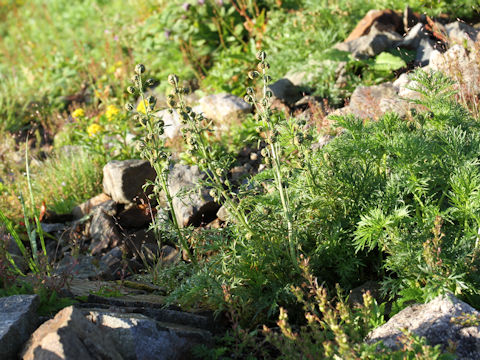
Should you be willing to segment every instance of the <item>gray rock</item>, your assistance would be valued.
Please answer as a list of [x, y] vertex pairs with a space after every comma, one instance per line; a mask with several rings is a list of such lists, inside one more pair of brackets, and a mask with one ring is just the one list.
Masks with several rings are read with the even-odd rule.
[[447, 33], [447, 36], [450, 42], [456, 43], [462, 45], [466, 42], [469, 46], [473, 46], [473, 43], [480, 39], [479, 38], [480, 30], [474, 28], [470, 26], [463, 22], [458, 21], [445, 25], [445, 29]]
[[394, 47], [402, 41], [402, 37], [397, 33], [392, 31], [380, 30], [376, 27], [373, 27], [368, 34], [347, 42], [340, 43], [334, 46], [336, 49], [349, 52], [355, 57], [360, 58], [364, 58], [373, 57], [390, 48]]
[[114, 160], [107, 163], [103, 169], [103, 185], [104, 193], [110, 196], [115, 202], [120, 203], [127, 204], [133, 201], [138, 196], [140, 196], [144, 193], [142, 187], [147, 180], [154, 180], [156, 176], [154, 169], [150, 165], [148, 161], [134, 159], [121, 161]]
[[199, 100], [200, 110], [204, 115], [206, 117], [219, 123], [235, 121], [251, 111], [251, 105], [246, 102], [242, 99], [234, 95], [228, 94], [216, 94], [204, 97]]
[[92, 322], [107, 335], [112, 338], [124, 359], [154, 360], [163, 360], [188, 359], [192, 357], [191, 351], [192, 346], [198, 344], [208, 344], [211, 340], [211, 334], [207, 331], [188, 326], [170, 323], [156, 321], [148, 317], [141, 314], [125, 313], [117, 313], [94, 309], [84, 310], [88, 320]]
[[65, 231], [68, 227], [66, 224], [62, 223], [43, 223], [42, 221], [41, 225], [43, 232], [47, 233], [51, 233], [61, 232]]
[[404, 328], [419, 336], [426, 338], [430, 345], [436, 345], [440, 344], [444, 350], [452, 343], [456, 344], [456, 354], [459, 359], [468, 360], [479, 359], [480, 349], [480, 326], [468, 325], [470, 324], [462, 325], [458, 318], [466, 315], [470, 315], [478, 318], [480, 313], [469, 305], [449, 294], [445, 296], [439, 296], [426, 304], [418, 304], [410, 306], [400, 312], [394, 316], [385, 324], [375, 329], [369, 333], [366, 339], [368, 343], [374, 343], [382, 340], [384, 345], [393, 349], [400, 349], [399, 338], [402, 334], [400, 329]]
[[15, 359], [22, 346], [28, 339], [38, 325], [38, 315], [35, 313], [39, 305], [39, 299], [37, 295], [15, 295], [7, 297], [0, 298], [0, 359], [6, 360]]
[[423, 67], [428, 65], [432, 54], [435, 49], [435, 45], [434, 41], [428, 38], [424, 38], [420, 40], [417, 50], [416, 56], [414, 62], [414, 66], [416, 66]]
[[436, 71], [440, 71], [458, 83], [458, 86], [463, 96], [468, 97], [480, 94], [480, 68], [478, 65], [480, 62], [480, 53], [477, 51], [467, 51], [462, 45], [454, 45], [443, 54], [434, 50], [430, 58], [429, 69]]
[[90, 248], [93, 255], [97, 254], [106, 249], [115, 247], [121, 243], [122, 237], [120, 231], [117, 226], [114, 217], [116, 214], [116, 204], [111, 200], [96, 207], [92, 212], [92, 216], [89, 230], [92, 241]]
[[299, 88], [295, 85], [287, 78], [282, 78], [271, 84], [268, 88], [272, 91], [274, 98], [278, 99], [286, 104], [291, 105], [298, 101], [298, 100], [302, 98], [302, 95]]
[[356, 88], [351, 97], [349, 108], [351, 113], [360, 118], [364, 119], [369, 118], [376, 119], [384, 114], [384, 109], [380, 109], [380, 101], [383, 99], [395, 99], [397, 94], [396, 90], [392, 83], [389, 82], [378, 85], [370, 86], [360, 86]]
[[303, 85], [313, 80], [313, 74], [305, 71], [301, 71], [294, 69], [287, 71], [287, 74], [285, 74], [284, 78], [287, 79], [295, 86]]
[[403, 47], [408, 49], [415, 50], [419, 47], [420, 43], [423, 39], [429, 39], [429, 32], [425, 29], [425, 25], [422, 23], [418, 23], [410, 29], [408, 33], [398, 45], [399, 47]]
[[169, 175], [168, 182], [169, 190], [173, 198], [173, 205], [179, 225], [183, 227], [191, 225], [198, 226], [204, 218], [215, 214], [219, 207], [219, 205], [215, 203], [213, 199], [209, 194], [209, 190], [205, 188], [197, 189], [199, 184], [205, 179], [206, 175], [201, 173], [198, 166], [192, 166], [176, 164], [171, 171]]
[[119, 248], [121, 247], [115, 247], [102, 256], [100, 260], [100, 263], [104, 264], [111, 270], [109, 271], [112, 275], [116, 273], [116, 271], [120, 270], [122, 265], [123, 251]]
[[102, 193], [92, 198], [77, 206], [72, 210], [72, 214], [74, 218], [74, 219], [78, 220], [90, 214], [93, 208], [107, 201], [111, 200], [111, 197], [107, 195]]
[[165, 125], [164, 132], [164, 137], [171, 139], [181, 136], [181, 130], [182, 126], [181, 122], [180, 117], [176, 111], [170, 113], [168, 109], [163, 110], [159, 111], [154, 115], [164, 120]]
[[403, 117], [407, 115], [411, 108], [418, 107], [410, 102], [409, 99], [419, 98], [415, 91], [409, 90], [404, 86], [412, 85], [407, 76], [403, 74], [400, 78], [403, 81], [394, 83], [388, 82], [379, 85], [369, 86], [360, 86], [356, 88], [351, 97], [349, 106], [336, 110], [329, 115], [340, 115], [342, 116], [351, 114], [362, 119], [371, 119], [376, 120], [388, 112], [394, 112]]
[[124, 358], [117, 349], [118, 345], [111, 339], [108, 332], [88, 321], [81, 311], [71, 306], [59, 311], [54, 318], [44, 323], [34, 332], [25, 346], [21, 355], [24, 360], [72, 360], [76, 359], [89, 360], [105, 359], [114, 360], [122, 360]]
[[81, 255], [74, 257], [70, 255], [66, 255], [58, 264], [55, 273], [59, 275], [69, 275], [79, 279], [88, 279], [92, 280], [101, 279], [113, 279], [109, 266], [98, 258], [86, 255]]

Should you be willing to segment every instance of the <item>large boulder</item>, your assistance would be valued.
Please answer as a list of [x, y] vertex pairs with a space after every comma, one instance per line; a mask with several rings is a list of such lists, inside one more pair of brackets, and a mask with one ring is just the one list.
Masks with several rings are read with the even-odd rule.
[[197, 226], [206, 221], [213, 220], [219, 207], [210, 195], [208, 189], [204, 187], [198, 189], [198, 185], [205, 180], [206, 175], [199, 170], [198, 166], [192, 166], [177, 164], [171, 170], [168, 179], [168, 184], [170, 193], [173, 198], [173, 205], [179, 225], [183, 227], [191, 225]]
[[147, 180], [153, 180], [156, 178], [156, 174], [149, 162], [144, 160], [133, 159], [121, 161], [113, 160], [106, 164], [103, 169], [103, 185], [104, 193], [108, 195], [116, 202], [126, 204], [133, 202], [136, 197], [140, 196], [144, 193], [142, 188]]
[[399, 349], [401, 346], [399, 339], [403, 334], [401, 329], [406, 329], [421, 337], [425, 337], [430, 345], [441, 345], [443, 351], [452, 344], [456, 344], [456, 354], [459, 359], [468, 360], [479, 359], [480, 349], [480, 327], [478, 323], [469, 322], [467, 318], [474, 318], [479, 319], [480, 313], [469, 305], [450, 294], [443, 296], [439, 296], [427, 304], [421, 304], [411, 305], [394, 316], [385, 324], [375, 329], [369, 333], [366, 339], [368, 343], [374, 343], [382, 340], [384, 345], [392, 349]]
[[22, 345], [27, 341], [31, 334], [38, 325], [38, 316], [36, 312], [39, 305], [39, 299], [37, 295], [16, 295], [7, 297], [0, 298], [0, 359], [6, 360], [17, 359], [17, 354], [21, 349]]
[[80, 310], [70, 306], [62, 310], [52, 319], [44, 323], [34, 332], [25, 346], [21, 355], [24, 360], [51, 360], [55, 359], [62, 360], [72, 360], [76, 359], [89, 360], [103, 359], [118, 360], [124, 359], [117, 349], [118, 345], [111, 339], [108, 333], [85, 318]]

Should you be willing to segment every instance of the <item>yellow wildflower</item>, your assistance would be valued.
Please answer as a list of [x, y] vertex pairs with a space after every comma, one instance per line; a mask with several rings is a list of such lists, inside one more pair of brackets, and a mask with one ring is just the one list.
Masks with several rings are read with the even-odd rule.
[[116, 115], [120, 113], [120, 109], [115, 105], [110, 105], [108, 106], [107, 106], [105, 114], [107, 118], [108, 121], [110, 121], [116, 117]]
[[146, 101], [140, 101], [137, 107], [137, 112], [144, 114], [146, 114], [146, 108], [148, 105]]
[[85, 116], [85, 112], [84, 109], [80, 108], [78, 108], [74, 110], [71, 115], [72, 115], [73, 118], [78, 119], [76, 118], [81, 118]]
[[90, 137], [96, 136], [95, 135], [98, 133], [102, 132], [104, 129], [102, 126], [96, 123], [94, 123], [89, 126], [88, 125], [87, 132]]

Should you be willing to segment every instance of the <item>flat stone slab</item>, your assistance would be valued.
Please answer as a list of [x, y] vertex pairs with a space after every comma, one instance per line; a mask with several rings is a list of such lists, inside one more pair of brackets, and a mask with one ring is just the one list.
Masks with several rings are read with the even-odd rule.
[[39, 305], [39, 300], [38, 295], [16, 295], [7, 297], [0, 298], [0, 359], [4, 360], [17, 359], [17, 355], [23, 345], [28, 339], [38, 325], [38, 315], [35, 313]]

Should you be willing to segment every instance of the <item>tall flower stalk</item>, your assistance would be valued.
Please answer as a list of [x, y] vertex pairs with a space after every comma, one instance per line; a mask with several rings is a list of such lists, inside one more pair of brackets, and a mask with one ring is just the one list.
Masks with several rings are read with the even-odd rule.
[[252, 230], [245, 212], [241, 206], [241, 199], [236, 195], [231, 183], [227, 178], [228, 161], [224, 158], [216, 156], [215, 152], [210, 143], [208, 135], [212, 130], [212, 122], [204, 117], [201, 113], [196, 113], [185, 103], [184, 96], [190, 92], [188, 88], [179, 86], [179, 80], [177, 76], [173, 74], [168, 77], [168, 82], [172, 85], [173, 93], [168, 96], [168, 104], [171, 109], [176, 111], [179, 115], [183, 126], [182, 131], [183, 137], [187, 147], [187, 153], [194, 159], [198, 160], [198, 164], [200, 168], [206, 175], [208, 181], [208, 185], [211, 187], [210, 194], [215, 201], [224, 204], [233, 218], [246, 230], [247, 234], [251, 234]]
[[[168, 184], [168, 177], [171, 166], [171, 155], [165, 144], [164, 130], [165, 124], [162, 118], [155, 115], [154, 112], [157, 100], [154, 96], [145, 97], [144, 87], [153, 85], [154, 81], [149, 79], [143, 82], [142, 75], [145, 71], [145, 66], [139, 63], [135, 68], [135, 74], [132, 79], [134, 86], [127, 87], [128, 92], [132, 94], [139, 93], [142, 104], [145, 112], [134, 115], [136, 119], [145, 130], [147, 134], [140, 141], [141, 156], [149, 161], [157, 176], [155, 182], [146, 185], [153, 185], [153, 194], [156, 199], [160, 198], [162, 191], [167, 201], [171, 215], [173, 224], [182, 249], [187, 255], [194, 265], [196, 261], [190, 250], [186, 236], [178, 221], [173, 203], [173, 199]], [[127, 111], [134, 111], [133, 104], [127, 103], [126, 106]]]
[[271, 101], [273, 95], [272, 91], [267, 88], [272, 79], [268, 74], [269, 64], [266, 60], [267, 54], [263, 51], [258, 51], [257, 56], [259, 63], [257, 67], [258, 71], [250, 71], [248, 75], [251, 80], [262, 79], [262, 98], [258, 99], [253, 88], [247, 88], [247, 94], [245, 98], [246, 101], [253, 104], [256, 110], [260, 123], [265, 126], [266, 139], [267, 147], [264, 149], [263, 154], [271, 165], [273, 170], [274, 178], [281, 202], [284, 217], [287, 224], [288, 247], [291, 260], [294, 266], [298, 267], [297, 258], [297, 237], [293, 226], [292, 215], [289, 201], [288, 194], [285, 188], [286, 183], [283, 181], [281, 170], [281, 147], [278, 141], [279, 133], [277, 129], [277, 124], [272, 120]]

